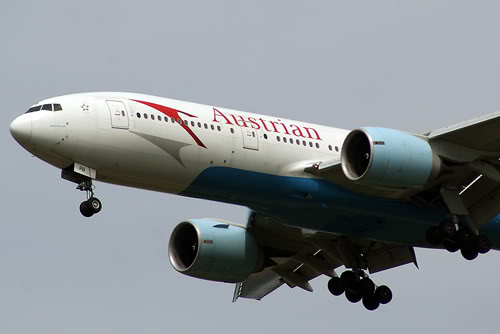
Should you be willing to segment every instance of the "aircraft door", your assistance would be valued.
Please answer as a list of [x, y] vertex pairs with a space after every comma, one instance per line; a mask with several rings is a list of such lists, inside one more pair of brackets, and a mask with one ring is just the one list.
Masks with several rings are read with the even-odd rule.
[[259, 144], [258, 133], [256, 129], [250, 128], [241, 127], [243, 139], [243, 146], [245, 149], [258, 150], [259, 150]]
[[129, 122], [128, 113], [125, 105], [122, 101], [108, 100], [106, 102], [108, 106], [110, 112], [111, 118], [111, 124], [112, 128], [129, 129]]

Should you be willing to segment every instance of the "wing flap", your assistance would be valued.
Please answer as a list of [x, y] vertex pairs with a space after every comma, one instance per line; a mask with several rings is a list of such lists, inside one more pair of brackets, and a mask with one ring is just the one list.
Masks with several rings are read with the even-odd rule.
[[233, 302], [235, 302], [239, 297], [251, 299], [260, 300], [284, 284], [284, 282], [280, 276], [271, 269], [267, 269], [263, 271], [251, 275], [250, 278], [243, 282], [236, 284]]
[[310, 267], [292, 258], [281, 264], [267, 268], [264, 271], [252, 274], [247, 280], [236, 285], [233, 300], [234, 303], [239, 297], [251, 299], [260, 300], [281, 286], [286, 283], [290, 288], [299, 287], [307, 291], [313, 291], [309, 281], [321, 275], [321, 273]]
[[418, 267], [414, 251], [412, 247], [400, 246], [385, 244], [381, 244], [380, 247], [369, 252], [366, 256], [366, 260], [368, 269], [371, 274], [410, 263], [414, 263]]
[[475, 226], [479, 227], [489, 222], [489, 221], [500, 213], [500, 184], [481, 174], [474, 173], [475, 179], [461, 192], [460, 196], [467, 210], [472, 222]]

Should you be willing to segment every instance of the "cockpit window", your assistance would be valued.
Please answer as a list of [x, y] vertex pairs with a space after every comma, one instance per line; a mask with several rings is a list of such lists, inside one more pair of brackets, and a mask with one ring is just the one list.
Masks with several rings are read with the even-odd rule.
[[59, 104], [45, 104], [43, 105], [37, 105], [30, 108], [29, 109], [26, 113], [29, 113], [38, 111], [42, 110], [53, 111], [59, 111], [63, 110], [61, 105]]
[[41, 105], [36, 105], [38, 106], [34, 106], [30, 108], [29, 109], [26, 113], [29, 113], [41, 110], [42, 105], [41, 107]]

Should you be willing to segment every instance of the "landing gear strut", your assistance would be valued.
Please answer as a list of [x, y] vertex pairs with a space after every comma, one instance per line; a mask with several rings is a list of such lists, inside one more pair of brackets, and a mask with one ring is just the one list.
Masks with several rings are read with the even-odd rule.
[[478, 228], [471, 219], [469, 210], [464, 203], [458, 188], [453, 186], [443, 185], [440, 191], [442, 200], [448, 209], [451, 217], [443, 221], [437, 226], [433, 226], [427, 230], [427, 240], [431, 245], [436, 246], [441, 245], [450, 252], [455, 252], [459, 250], [464, 258], [468, 260], [474, 260], [480, 254], [486, 254], [491, 248], [491, 244], [489, 239], [485, 235], [481, 235]]
[[78, 190], [86, 192], [87, 200], [83, 201], [80, 205], [80, 211], [83, 216], [88, 218], [100, 212], [102, 208], [102, 204], [100, 200], [96, 197], [94, 197], [94, 187], [92, 183], [91, 178], [80, 183], [77, 188]]
[[484, 235], [475, 233], [468, 228], [468, 225], [459, 221], [458, 217], [454, 216], [452, 218], [441, 222], [439, 226], [434, 226], [428, 229], [427, 234], [427, 238], [428, 242], [435, 246], [442, 245], [450, 252], [455, 252], [459, 250], [464, 258], [468, 260], [474, 260], [480, 254], [485, 254], [491, 250], [491, 244], [488, 238]]
[[336, 296], [340, 296], [344, 292], [346, 297], [351, 303], [362, 302], [366, 309], [372, 311], [376, 309], [382, 304], [388, 304], [392, 299], [392, 292], [386, 285], [376, 286], [364, 271], [355, 269], [344, 271], [340, 277], [334, 277], [329, 280], [328, 284], [328, 288], [331, 293]]

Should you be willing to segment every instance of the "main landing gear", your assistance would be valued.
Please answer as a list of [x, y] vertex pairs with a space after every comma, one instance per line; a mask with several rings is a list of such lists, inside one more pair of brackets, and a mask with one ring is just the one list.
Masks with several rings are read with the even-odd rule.
[[484, 235], [477, 235], [470, 230], [465, 224], [459, 222], [456, 216], [441, 222], [439, 226], [434, 226], [428, 229], [427, 234], [427, 241], [434, 246], [441, 245], [450, 252], [455, 252], [460, 250], [463, 257], [468, 260], [474, 260], [480, 254], [485, 254], [490, 251], [491, 247], [490, 240]]
[[364, 271], [360, 270], [349, 270], [343, 272], [340, 277], [334, 277], [329, 280], [328, 285], [328, 289], [333, 295], [338, 296], [345, 294], [346, 298], [352, 303], [357, 303], [361, 301], [366, 309], [372, 311], [377, 309], [382, 304], [388, 304], [392, 299], [392, 293], [388, 286], [383, 285], [377, 287]]
[[85, 191], [87, 196], [87, 200], [83, 201], [80, 205], [80, 211], [83, 216], [88, 218], [100, 212], [102, 208], [102, 204], [100, 200], [96, 197], [94, 197], [94, 187], [92, 183], [91, 178], [82, 182], [78, 185], [77, 189], [81, 191]]

